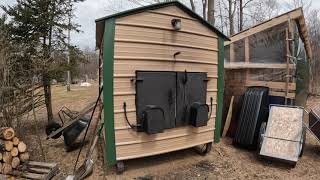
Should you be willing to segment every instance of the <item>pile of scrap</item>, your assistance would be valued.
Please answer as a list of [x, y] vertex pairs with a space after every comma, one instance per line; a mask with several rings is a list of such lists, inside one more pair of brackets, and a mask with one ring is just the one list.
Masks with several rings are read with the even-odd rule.
[[24, 142], [19, 140], [19, 138], [15, 136], [15, 132], [12, 128], [6, 127], [2, 127], [0, 130], [0, 173], [5, 174], [11, 174], [15, 168], [16, 170], [20, 164], [20, 163], [27, 162], [29, 159], [29, 154], [27, 151], [27, 146]]
[[27, 145], [17, 137], [15, 132], [13, 128], [9, 127], [1, 127], [0, 130], [0, 179], [14, 179], [17, 177], [21, 177], [31, 179], [50, 179], [58, 172], [57, 163], [46, 163], [31, 161], [29, 161], [30, 156], [27, 150]]

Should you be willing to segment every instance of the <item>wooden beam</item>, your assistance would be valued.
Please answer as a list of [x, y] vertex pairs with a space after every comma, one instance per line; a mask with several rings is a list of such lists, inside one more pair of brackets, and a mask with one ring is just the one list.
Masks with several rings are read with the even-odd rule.
[[[248, 86], [262, 86], [269, 87], [271, 89], [281, 89], [285, 90], [286, 88], [286, 82], [280, 82], [264, 81], [247, 81], [245, 85]], [[291, 90], [296, 90], [296, 83], [288, 83], [288, 89]]]
[[[229, 63], [225, 63], [224, 68], [227, 69], [286, 69], [287, 67], [288, 66], [284, 63], [250, 63], [235, 62], [231, 62]], [[289, 64], [289, 68], [292, 69], [294, 68], [294, 66], [293, 64]]]
[[269, 96], [276, 96], [285, 97], [289, 99], [295, 99], [295, 93], [288, 93], [287, 97], [284, 95], [286, 95], [285, 92], [283, 92], [271, 91], [273, 90], [269, 91]]
[[224, 128], [223, 132], [222, 137], [225, 137], [229, 129], [231, 122], [232, 117], [233, 109], [234, 96], [232, 96], [231, 99], [228, 112], [227, 114], [227, 118], [226, 119]]

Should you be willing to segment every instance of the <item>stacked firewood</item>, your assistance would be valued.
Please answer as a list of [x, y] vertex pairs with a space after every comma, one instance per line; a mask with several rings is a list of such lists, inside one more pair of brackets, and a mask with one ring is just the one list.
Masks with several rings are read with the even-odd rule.
[[27, 145], [17, 137], [15, 136], [15, 132], [12, 128], [8, 127], [1, 127], [0, 130], [0, 174], [10, 174], [15, 169], [22, 163], [27, 162], [29, 159], [29, 154], [27, 151]]

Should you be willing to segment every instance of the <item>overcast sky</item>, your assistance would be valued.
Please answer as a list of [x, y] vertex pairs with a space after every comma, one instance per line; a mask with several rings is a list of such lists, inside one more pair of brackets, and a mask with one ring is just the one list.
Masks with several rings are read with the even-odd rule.
[[[95, 19], [105, 16], [118, 10], [125, 10], [129, 7], [126, 0], [87, 0], [83, 2], [76, 5], [75, 16], [74, 21], [81, 25], [81, 29], [82, 33], [71, 33], [71, 42], [76, 45], [83, 49], [87, 47], [91, 49], [95, 49]], [[0, 4], [5, 5], [12, 5], [16, 0], [0, 0]], [[312, 8], [316, 8], [320, 9], [320, 0], [312, 0]], [[284, 2], [289, 0], [283, 0]]]

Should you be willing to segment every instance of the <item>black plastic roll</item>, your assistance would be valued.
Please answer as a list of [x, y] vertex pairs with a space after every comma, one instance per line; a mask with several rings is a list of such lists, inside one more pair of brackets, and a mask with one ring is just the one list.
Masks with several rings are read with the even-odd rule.
[[243, 97], [243, 102], [239, 117], [239, 120], [235, 135], [233, 142], [237, 145], [248, 148], [253, 149], [257, 148], [259, 129], [262, 123], [267, 121], [268, 115], [268, 105], [269, 107], [268, 98], [268, 93], [269, 89], [265, 87], [249, 87]]

